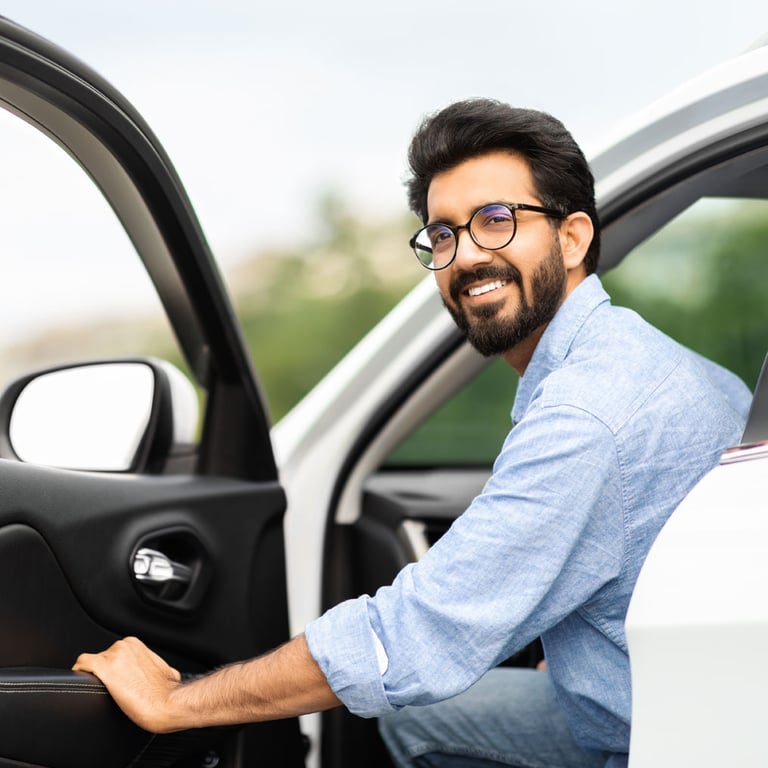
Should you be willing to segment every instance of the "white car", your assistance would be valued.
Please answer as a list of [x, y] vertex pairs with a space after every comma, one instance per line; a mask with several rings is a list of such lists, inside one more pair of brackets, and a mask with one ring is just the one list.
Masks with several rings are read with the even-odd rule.
[[[115, 212], [122, 242], [167, 318], [169, 344], [187, 375], [163, 360], [138, 358], [121, 348], [115, 360], [70, 360], [42, 373], [0, 367], [5, 389], [0, 402], [0, 609], [0, 763], [9, 766], [192, 766], [303, 765], [309, 760], [326, 768], [390, 765], [374, 725], [339, 710], [322, 716], [153, 738], [126, 722], [95, 678], [67, 671], [80, 651], [101, 649], [120, 635], [137, 634], [189, 675], [265, 651], [289, 637], [331, 604], [389, 582], [402, 565], [420, 556], [478, 492], [490, 470], [489, 427], [504, 430], [515, 384], [512, 373], [480, 357], [460, 338], [428, 276], [272, 429], [237, 319], [197, 219], [167, 156], [143, 120], [121, 95], [78, 60], [11, 22], [0, 18], [0, 105], [59, 145], [84, 171]], [[760, 706], [768, 671], [761, 659], [768, 623], [761, 592], [768, 569], [768, 528], [760, 511], [765, 493], [765, 407], [757, 395], [744, 446], [733, 448], [673, 516], [649, 554], [627, 617], [634, 695], [630, 767], [767, 765]], [[693, 297], [712, 315], [720, 302], [694, 280], [702, 234], [730, 243], [732, 231], [707, 232], [711, 222], [732, 214], [734, 229], [742, 222], [738, 200], [768, 200], [768, 48], [758, 48], [700, 77], [626, 123], [592, 157], [603, 229], [602, 270], [617, 273], [616, 286], [661, 282], [685, 314]], [[47, 270], [56, 275], [54, 290], [40, 301], [98, 301], [104, 284], [124, 279], [89, 267], [89, 280], [66, 282], [80, 255], [63, 241], [49, 263], [34, 266], [35, 286]], [[674, 252], [638, 251], [635, 247], [682, 216], [695, 222], [676, 233]], [[46, 184], [36, 182], [27, 190], [41, 208], [23, 231], [68, 225], [42, 210]], [[472, 418], [452, 424], [444, 419], [461, 397], [473, 402]], [[86, 221], [74, 237], [112, 255]], [[529, 648], [509, 663], [535, 664], [537, 648]], [[34, 171], [43, 176], [57, 162], [51, 153]], [[738, 271], [740, 255], [734, 251], [730, 269]], [[22, 195], [26, 177], [14, 177]]]

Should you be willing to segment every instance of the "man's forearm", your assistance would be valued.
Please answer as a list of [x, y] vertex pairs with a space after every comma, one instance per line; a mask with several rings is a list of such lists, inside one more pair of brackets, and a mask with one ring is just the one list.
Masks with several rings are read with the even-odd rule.
[[[183, 717], [180, 728], [185, 728], [280, 719], [336, 707], [340, 702], [328, 685], [325, 677], [308, 651], [305, 639], [303, 635], [259, 658], [226, 666], [201, 678], [177, 687], [171, 697], [172, 710]], [[185, 721], [190, 717], [194, 718], [192, 722]]]
[[74, 666], [76, 670], [91, 672], [101, 679], [123, 711], [139, 725], [149, 731], [161, 733], [209, 726], [234, 724], [284, 718], [331, 708], [340, 704], [310, 653], [303, 635], [264, 656], [248, 661], [230, 665], [187, 683], [179, 683], [179, 673], [135, 638], [126, 638], [100, 654], [82, 654]]

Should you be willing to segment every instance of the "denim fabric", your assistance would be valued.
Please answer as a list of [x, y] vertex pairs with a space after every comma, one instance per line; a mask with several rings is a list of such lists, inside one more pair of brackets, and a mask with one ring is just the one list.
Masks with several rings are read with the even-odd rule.
[[480, 681], [459, 696], [425, 707], [408, 707], [379, 720], [379, 730], [397, 768], [499, 768], [504, 765], [519, 768], [603, 768], [608, 755], [583, 750], [576, 744], [557, 701], [548, 674], [528, 669], [498, 668], [489, 671]]
[[[585, 749], [611, 753], [628, 752], [630, 713], [630, 680], [624, 621], [633, 586], [651, 544], [671, 512], [697, 481], [716, 464], [725, 448], [739, 441], [751, 396], [740, 380], [674, 342], [628, 310], [613, 307], [597, 276], [590, 276], [570, 294], [542, 336], [518, 388], [511, 429], [484, 490], [419, 562], [405, 567], [391, 586], [335, 607], [306, 628], [308, 647], [336, 693], [351, 711], [365, 717], [385, 715], [408, 705], [428, 705], [465, 691], [488, 670], [541, 635], [555, 694], [576, 741]], [[382, 643], [389, 663], [384, 674], [380, 673], [372, 631]]]

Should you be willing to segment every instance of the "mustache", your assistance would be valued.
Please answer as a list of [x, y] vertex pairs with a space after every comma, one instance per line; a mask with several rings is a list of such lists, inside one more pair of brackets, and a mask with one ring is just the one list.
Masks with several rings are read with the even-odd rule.
[[504, 267], [496, 266], [491, 266], [483, 267], [471, 272], [462, 272], [456, 275], [449, 287], [449, 293], [454, 303], [458, 303], [460, 297], [466, 287], [478, 281], [493, 280], [502, 280], [516, 283], [521, 290], [522, 288], [522, 275], [513, 265], [505, 265]]

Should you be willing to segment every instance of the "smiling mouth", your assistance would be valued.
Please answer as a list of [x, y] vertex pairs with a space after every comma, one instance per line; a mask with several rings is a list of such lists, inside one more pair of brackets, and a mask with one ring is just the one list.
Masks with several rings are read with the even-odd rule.
[[503, 287], [507, 284], [507, 280], [497, 280], [478, 286], [468, 288], [466, 292], [470, 297], [479, 296], [499, 289]]

